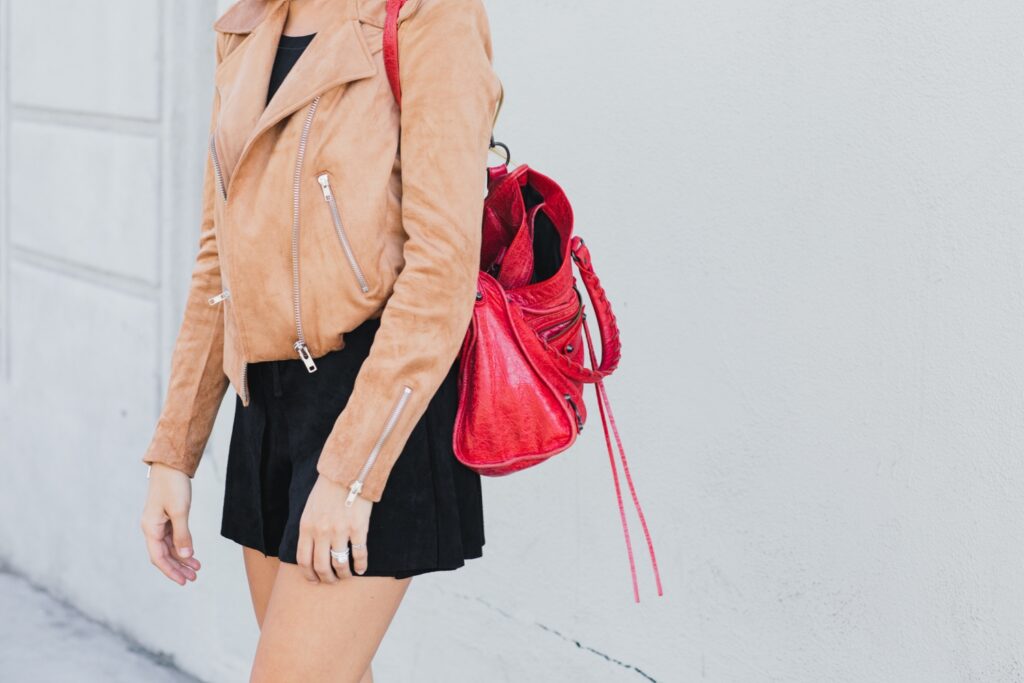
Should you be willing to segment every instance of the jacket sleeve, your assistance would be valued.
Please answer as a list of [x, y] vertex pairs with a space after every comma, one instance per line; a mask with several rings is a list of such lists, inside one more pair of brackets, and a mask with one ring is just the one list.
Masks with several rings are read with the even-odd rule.
[[[213, 216], [216, 188], [212, 162], [207, 154], [202, 193], [202, 214], [198, 251], [191, 274], [191, 281], [184, 312], [173, 352], [166, 396], [153, 437], [142, 459], [147, 464], [159, 462], [183, 471], [193, 477], [201, 459], [229, 382], [223, 370], [223, 305], [210, 305], [208, 299], [221, 291], [221, 278]], [[219, 100], [215, 92], [212, 108], [210, 127], [211, 133], [217, 119]], [[223, 46], [222, 34], [217, 33], [217, 64], [221, 62]]]
[[407, 238], [403, 247], [404, 264], [386, 305], [370, 351], [355, 380], [352, 394], [330, 433], [318, 461], [318, 473], [351, 489], [349, 499], [356, 493], [379, 502], [389, 474], [415, 426], [456, 359], [471, 318], [476, 293], [488, 148], [500, 84], [493, 70], [489, 23], [481, 0], [409, 0], [399, 15], [398, 42], [402, 97], [400, 147], [402, 186], [401, 215]]

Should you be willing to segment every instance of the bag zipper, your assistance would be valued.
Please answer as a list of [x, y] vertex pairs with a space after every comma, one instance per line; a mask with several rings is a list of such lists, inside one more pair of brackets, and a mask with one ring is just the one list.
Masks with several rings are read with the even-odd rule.
[[583, 310], [581, 306], [571, 319], [550, 326], [548, 330], [563, 324], [563, 328], [559, 330], [554, 334], [545, 340], [548, 344], [552, 344], [570, 332], [575, 327], [577, 322], [581, 319]]
[[227, 196], [226, 189], [224, 185], [223, 178], [219, 161], [219, 157], [216, 148], [215, 137], [215, 133], [211, 133], [209, 142], [210, 152], [215, 174], [216, 182], [224, 202], [227, 203]]
[[293, 305], [297, 336], [294, 346], [309, 373], [315, 372], [317, 368], [307, 346], [302, 325], [299, 280], [299, 246], [301, 174], [310, 128], [320, 99], [318, 95], [312, 101], [307, 113], [300, 138], [293, 181], [293, 211], [292, 244]]
[[356, 278], [360, 288], [364, 293], [369, 291], [368, 284], [354, 254], [353, 250], [343, 227], [336, 199], [331, 189], [329, 176], [326, 172], [321, 174], [317, 177], [325, 199], [329, 207], [335, 229], [350, 266]]
[[356, 480], [351, 486], [345, 501], [346, 506], [351, 507], [357, 495], [361, 492], [365, 478], [376, 459], [387, 437], [393, 430], [402, 411], [406, 405], [412, 390], [410, 386], [404, 386], [402, 393], [390, 414], [380, 435], [374, 445]]
[[575, 419], [577, 428], [577, 433], [581, 434], [584, 427], [582, 416], [576, 404], [573, 400], [570, 394], [564, 394], [564, 397], [571, 407], [575, 415]]

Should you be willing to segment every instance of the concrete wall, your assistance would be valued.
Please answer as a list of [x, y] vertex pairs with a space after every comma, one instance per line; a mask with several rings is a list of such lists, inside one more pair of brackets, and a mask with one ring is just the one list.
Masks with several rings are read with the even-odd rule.
[[[595, 405], [590, 428], [573, 451], [532, 472], [486, 481], [486, 556], [455, 573], [417, 578], [377, 659], [381, 681], [1024, 681], [1022, 450], [1024, 295], [1024, 102], [1023, 8], [1012, 2], [669, 3], [533, 2], [488, 4], [506, 100], [497, 131], [514, 156], [564, 182], [621, 324], [626, 358], [608, 386], [658, 552], [666, 594], [655, 598], [638, 526], [634, 525], [643, 603], [635, 605]], [[243, 681], [256, 639], [237, 547], [217, 535], [230, 410], [227, 405], [195, 482], [193, 531], [204, 568], [199, 583], [180, 590], [149, 567], [136, 525], [146, 482], [139, 459], [155, 420], [197, 233], [197, 202], [210, 88], [214, 2], [0, 0], [0, 120], [3, 210], [0, 214], [0, 409], [0, 556], [18, 569], [208, 681]]]

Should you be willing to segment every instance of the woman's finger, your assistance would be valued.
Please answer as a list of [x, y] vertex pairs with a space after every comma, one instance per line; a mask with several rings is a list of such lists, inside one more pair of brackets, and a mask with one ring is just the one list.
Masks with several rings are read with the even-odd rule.
[[166, 513], [170, 520], [172, 531], [173, 552], [176, 558], [182, 559], [191, 557], [193, 553], [192, 539], [188, 527], [188, 516], [189, 510], [188, 506], [184, 506], [173, 510], [167, 510]]
[[167, 524], [163, 539], [172, 558], [180, 564], [184, 565], [197, 572], [201, 567], [201, 563], [194, 555], [187, 558], [182, 558], [177, 556], [177, 550], [174, 545], [171, 526]]
[[319, 579], [313, 567], [313, 540], [311, 530], [307, 522], [300, 521], [300, 529], [296, 557], [297, 563], [300, 567], [305, 577], [311, 582], [318, 583]]
[[155, 538], [148, 530], [145, 536], [147, 548], [151, 563], [166, 576], [180, 585], [184, 585], [187, 581], [186, 577], [180, 568], [180, 565], [172, 560], [166, 545], [161, 538]]
[[354, 569], [356, 574], [363, 574], [367, 569], [368, 563], [367, 532], [364, 530], [360, 532], [353, 533], [352, 540], [352, 554]]
[[[351, 572], [348, 558], [341, 561], [332, 557], [332, 565], [338, 577], [342, 579], [351, 577]], [[349, 549], [348, 544], [349, 540], [347, 534], [339, 533], [335, 535], [332, 547], [335, 551], [343, 552]], [[351, 554], [351, 549], [348, 553]]]
[[166, 534], [163, 538], [164, 544], [167, 549], [168, 556], [176, 563], [188, 579], [195, 581], [197, 576], [196, 571], [198, 568], [198, 562], [194, 558], [180, 559], [174, 557], [175, 549], [170, 535]]
[[[332, 558], [330, 554], [332, 539], [334, 536], [328, 529], [321, 529], [314, 539], [313, 550], [313, 563], [314, 569], [320, 580], [326, 583], [336, 583], [339, 579], [335, 573], [332, 566]], [[336, 545], [335, 549], [340, 549]], [[341, 548], [346, 547], [342, 544]]]

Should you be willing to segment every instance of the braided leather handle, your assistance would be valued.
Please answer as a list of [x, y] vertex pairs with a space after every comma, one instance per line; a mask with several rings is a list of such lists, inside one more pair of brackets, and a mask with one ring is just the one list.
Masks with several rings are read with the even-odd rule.
[[[601, 339], [601, 361], [599, 366], [588, 368], [560, 353], [556, 353], [566, 375], [578, 381], [593, 383], [599, 381], [610, 374], [616, 369], [621, 358], [621, 341], [616, 319], [605, 291], [593, 269], [589, 250], [580, 236], [573, 236], [570, 242], [570, 254], [577, 267], [592, 303], [597, 320]], [[582, 324], [586, 326], [586, 315]]]
[[[602, 344], [600, 365], [591, 358], [591, 363], [596, 367], [589, 367], [562, 352], [560, 348], [547, 342], [528, 322], [522, 310], [515, 303], [515, 295], [508, 296], [493, 276], [482, 270], [478, 275], [478, 290], [482, 292], [501, 292], [495, 295], [504, 305], [525, 353], [540, 353], [553, 368], [569, 379], [583, 383], [596, 383], [612, 373], [617, 367], [621, 356], [621, 343], [618, 326], [605, 292], [591, 264], [589, 251], [580, 237], [574, 236], [570, 241], [570, 253], [579, 271], [595, 310]], [[585, 314], [582, 323], [586, 337], [586, 343], [592, 344]], [[486, 281], [494, 282], [492, 287]]]
[[[621, 357], [621, 342], [617, 322], [606, 294], [592, 266], [589, 251], [580, 236], [574, 236], [570, 241], [570, 252], [593, 304], [598, 323], [602, 346], [600, 364], [589, 368], [582, 363], [562, 353], [560, 349], [550, 344], [537, 334], [525, 319], [518, 307], [509, 307], [510, 312], [514, 312], [512, 319], [518, 330], [521, 339], [534, 339], [536, 346], [563, 375], [572, 380], [585, 383], [596, 383], [612, 373], [617, 367]], [[589, 328], [585, 331], [587, 343], [591, 343]], [[587, 327], [585, 314], [582, 327]], [[491, 277], [482, 272], [480, 277]]]
[[602, 347], [601, 362], [599, 367], [594, 369], [594, 373], [603, 377], [609, 375], [616, 369], [621, 358], [621, 341], [618, 325], [605, 291], [593, 269], [589, 250], [580, 236], [573, 236], [570, 242], [570, 253], [576, 264], [593, 305], [601, 337]]

